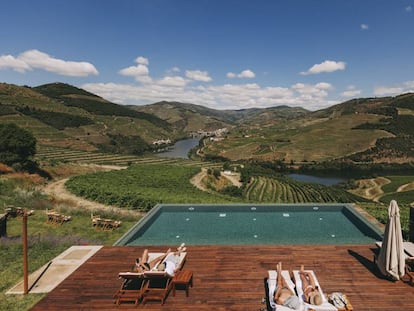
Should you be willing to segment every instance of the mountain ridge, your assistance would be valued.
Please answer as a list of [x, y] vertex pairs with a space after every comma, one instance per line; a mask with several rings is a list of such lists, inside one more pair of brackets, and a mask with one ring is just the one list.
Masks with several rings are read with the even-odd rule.
[[[381, 154], [382, 161], [412, 161], [413, 147], [410, 147], [414, 130], [414, 93], [407, 93], [392, 97], [368, 98], [356, 98], [317, 111], [313, 111], [284, 105], [266, 108], [252, 108], [236, 110], [218, 110], [189, 103], [163, 101], [143, 106], [126, 106], [113, 103], [99, 96], [72, 85], [57, 82], [31, 87], [0, 83], [0, 122], [13, 122], [32, 131], [40, 144], [93, 151], [98, 150], [119, 153], [140, 153], [151, 150], [152, 141], [169, 138], [173, 141], [187, 137], [194, 131], [202, 130], [209, 131], [227, 127], [229, 132], [221, 141], [207, 144], [201, 152], [206, 156], [217, 156], [234, 160], [246, 159], [300, 161], [323, 161], [345, 157], [349, 160], [356, 155], [360, 157], [359, 161], [378, 160], [375, 153]], [[397, 148], [396, 152], [391, 150]]]

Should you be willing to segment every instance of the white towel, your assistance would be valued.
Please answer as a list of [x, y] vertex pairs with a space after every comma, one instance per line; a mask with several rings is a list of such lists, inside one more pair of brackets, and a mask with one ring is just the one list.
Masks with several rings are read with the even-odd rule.
[[[292, 309], [282, 305], [277, 304], [274, 300], [274, 294], [276, 289], [277, 283], [277, 275], [278, 275], [277, 271], [273, 270], [269, 270], [268, 273], [268, 277], [269, 299], [269, 303], [273, 310], [282, 311], [292, 311]], [[288, 287], [294, 292], [295, 292], [295, 285], [292, 280], [291, 281], [290, 275], [288, 270], [282, 270], [282, 275], [284, 278]], [[304, 311], [305, 309], [304, 305], [302, 303], [299, 311]]]
[[[316, 277], [316, 276], [312, 270], [306, 270], [306, 272], [310, 272], [311, 273], [313, 277], [315, 282], [315, 286], [317, 286], [322, 298], [322, 304], [320, 305], [313, 305], [305, 302], [306, 307], [318, 311], [337, 311], [337, 308], [328, 302]], [[296, 290], [298, 295], [301, 299], [303, 302], [304, 300], [304, 295], [302, 286], [302, 282], [300, 278], [299, 270], [293, 270], [293, 273], [296, 286]]]

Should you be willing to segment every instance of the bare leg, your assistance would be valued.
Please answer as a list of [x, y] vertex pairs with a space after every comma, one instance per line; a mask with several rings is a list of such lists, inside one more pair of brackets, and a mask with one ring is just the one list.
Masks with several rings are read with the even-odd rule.
[[302, 284], [302, 289], [305, 291], [310, 284], [308, 278], [308, 273], [304, 271], [304, 267], [302, 264], [299, 273]]
[[166, 253], [162, 255], [155, 258], [149, 262], [150, 269], [153, 269], [157, 264], [157, 263], [161, 262], [171, 253], [171, 249], [169, 248]]
[[148, 262], [148, 249], [145, 249], [143, 252], [141, 259], [141, 263], [143, 264], [147, 262]]
[[277, 265], [277, 286], [278, 288], [282, 288], [284, 284], [284, 279], [281, 273], [282, 273], [282, 264], [280, 261]]

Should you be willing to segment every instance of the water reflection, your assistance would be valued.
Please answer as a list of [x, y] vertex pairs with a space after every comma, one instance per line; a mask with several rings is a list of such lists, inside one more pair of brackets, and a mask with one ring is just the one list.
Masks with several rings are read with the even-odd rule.
[[172, 146], [168, 148], [168, 151], [167, 151], [155, 154], [160, 157], [179, 158], [189, 159], [188, 154], [191, 149], [199, 145], [199, 138], [188, 138], [190, 139], [186, 139], [178, 141]]
[[293, 179], [305, 182], [322, 184], [323, 185], [329, 186], [337, 184], [343, 182], [348, 180], [346, 178], [338, 177], [320, 177], [311, 175], [297, 174], [289, 174], [288, 176]]

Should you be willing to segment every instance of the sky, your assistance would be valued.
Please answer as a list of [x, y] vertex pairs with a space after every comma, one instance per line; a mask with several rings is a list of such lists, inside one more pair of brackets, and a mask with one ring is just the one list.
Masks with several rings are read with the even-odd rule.
[[126, 105], [145, 105], [165, 100], [196, 104], [215, 109], [233, 109], [262, 108], [285, 105], [313, 110], [322, 109], [354, 98], [392, 96], [414, 91], [414, 0], [203, 0], [73, 0], [67, 1], [45, 0], [2, 1], [0, 13], [0, 82], [32, 86], [56, 82], [67, 83], [84, 89], [113, 102]]

